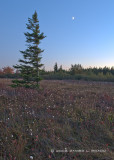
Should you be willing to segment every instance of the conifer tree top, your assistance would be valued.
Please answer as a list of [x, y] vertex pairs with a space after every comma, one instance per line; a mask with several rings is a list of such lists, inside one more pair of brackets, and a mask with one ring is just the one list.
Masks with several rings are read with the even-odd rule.
[[[15, 68], [19, 69], [20, 72], [23, 79], [23, 85], [25, 82], [27, 86], [31, 85], [31, 83], [35, 85], [35, 82], [37, 87], [39, 82], [41, 78], [40, 77], [40, 70], [43, 65], [42, 63], [41, 65], [41, 60], [42, 58], [41, 53], [45, 50], [41, 50], [39, 47], [40, 41], [45, 38], [44, 33], [40, 33], [39, 26], [38, 16], [36, 10], [32, 16], [32, 18], [28, 18], [28, 24], [26, 24], [29, 31], [29, 32], [24, 33], [26, 37], [27, 49], [24, 51], [19, 51], [22, 53], [23, 57], [24, 58], [19, 60], [19, 62], [22, 64], [14, 66]], [[20, 80], [19, 82], [21, 82]]]

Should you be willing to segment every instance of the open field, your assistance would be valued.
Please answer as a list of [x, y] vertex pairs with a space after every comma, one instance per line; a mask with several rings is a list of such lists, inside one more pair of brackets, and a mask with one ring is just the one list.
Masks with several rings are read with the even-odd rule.
[[0, 79], [0, 160], [28, 160], [32, 159], [37, 160], [49, 160], [47, 159], [57, 160], [113, 160], [114, 154], [114, 142], [113, 144], [114, 139], [113, 135], [114, 129], [114, 83], [100, 82], [71, 81], [58, 81], [60, 80], [51, 81], [45, 80], [40, 82], [40, 87], [39, 91], [30, 89], [18, 88], [15, 89], [10, 87], [11, 80], [4, 79]]

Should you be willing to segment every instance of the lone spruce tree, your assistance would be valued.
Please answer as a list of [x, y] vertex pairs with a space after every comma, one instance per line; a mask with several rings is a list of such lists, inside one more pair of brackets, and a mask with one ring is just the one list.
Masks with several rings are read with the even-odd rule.
[[55, 74], [58, 70], [58, 68], [57, 61], [54, 66], [54, 72]]
[[33, 87], [38, 87], [39, 85], [39, 81], [41, 80], [40, 75], [40, 68], [44, 65], [42, 64], [41, 63], [41, 53], [45, 50], [41, 50], [39, 47], [40, 41], [45, 38], [44, 33], [40, 33], [39, 27], [39, 23], [38, 18], [36, 10], [35, 12], [32, 16], [32, 18], [28, 18], [28, 20], [27, 29], [31, 32], [28, 32], [24, 33], [26, 37], [27, 47], [28, 48], [24, 51], [20, 51], [22, 54], [24, 59], [23, 60], [21, 59], [19, 60], [20, 64], [21, 65], [16, 65], [13, 67], [17, 69], [20, 71], [21, 77], [24, 79], [22, 80], [13, 80], [13, 85], [11, 86], [16, 86]]

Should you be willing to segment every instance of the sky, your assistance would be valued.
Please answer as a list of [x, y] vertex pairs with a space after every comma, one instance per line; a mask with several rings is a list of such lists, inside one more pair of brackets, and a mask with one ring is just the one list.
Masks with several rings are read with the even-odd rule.
[[45, 50], [42, 54], [42, 62], [44, 65], [46, 70], [53, 70], [53, 67], [56, 61], [59, 67], [61, 64], [65, 70], [71, 68], [71, 64], [80, 64], [84, 67], [103, 67], [105, 66], [110, 67], [114, 66], [114, 0], [0, 0], [0, 68], [7, 66], [12, 66], [16, 64], [19, 64], [18, 61], [22, 56], [19, 50], [24, 51], [26, 48], [26, 40], [24, 32], [27, 32], [26, 25], [28, 22], [28, 18], [32, 18], [32, 16], [36, 10], [38, 14], [38, 18], [40, 27], [40, 31], [45, 33], [43, 34], [47, 37], [41, 41], [40, 48]]

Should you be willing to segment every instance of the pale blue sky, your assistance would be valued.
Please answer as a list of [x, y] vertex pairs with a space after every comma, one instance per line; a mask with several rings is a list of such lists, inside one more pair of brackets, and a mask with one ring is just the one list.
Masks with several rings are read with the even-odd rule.
[[[26, 24], [28, 20], [28, 16], [30, 19], [35, 10], [37, 10], [40, 27], [40, 31], [44, 33], [47, 37], [43, 40], [40, 47], [46, 51], [42, 55], [42, 62], [47, 70], [52, 70], [56, 61], [60, 65], [62, 65], [65, 69], [70, 68], [71, 64], [80, 63], [83, 67], [95, 66], [102, 67], [107, 66], [109, 67], [114, 66], [114, 0], [0, 0], [0, 68], [7, 66], [11, 66], [17, 64], [19, 58], [21, 58], [21, 54], [18, 50], [25, 50], [26, 48], [25, 44], [26, 44], [25, 40], [24, 32], [26, 32]], [[75, 19], [71, 20], [74, 15]]]

